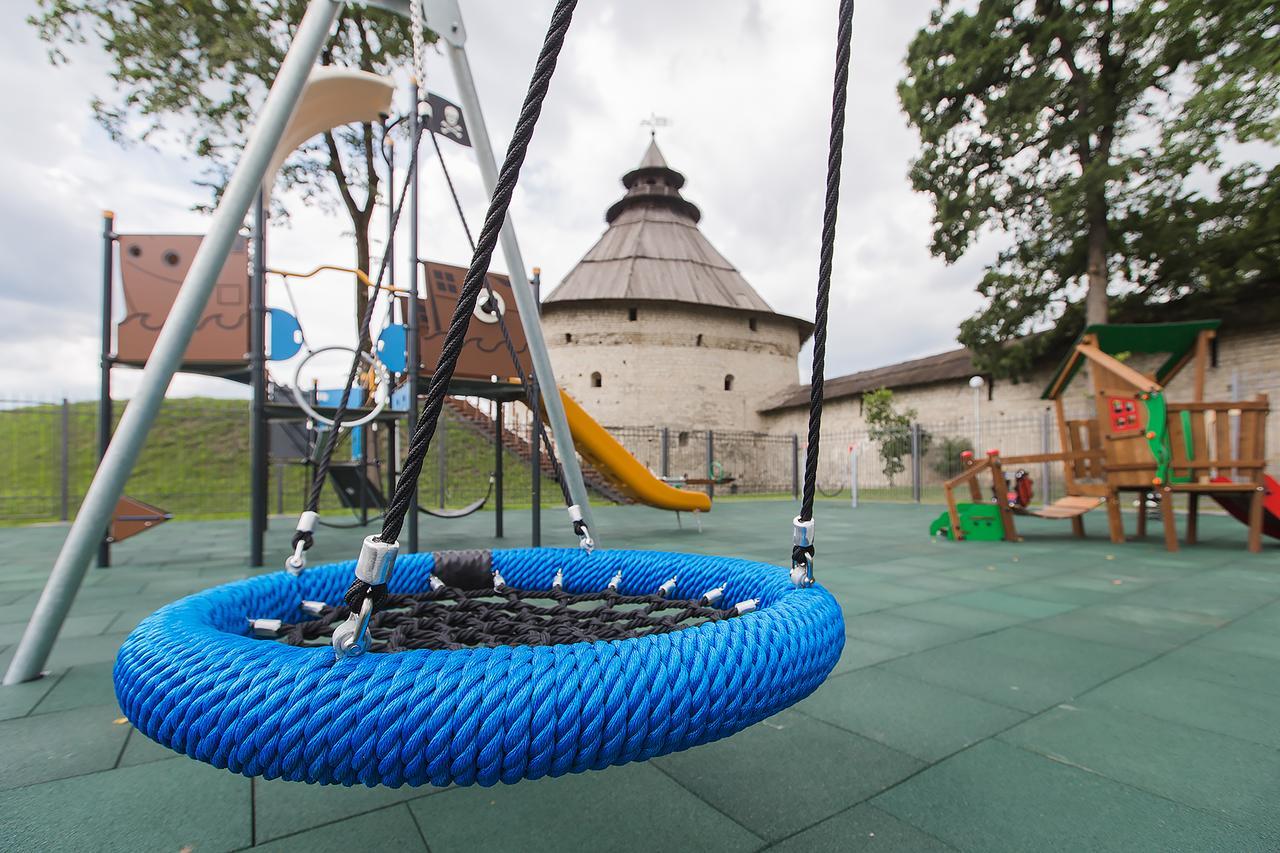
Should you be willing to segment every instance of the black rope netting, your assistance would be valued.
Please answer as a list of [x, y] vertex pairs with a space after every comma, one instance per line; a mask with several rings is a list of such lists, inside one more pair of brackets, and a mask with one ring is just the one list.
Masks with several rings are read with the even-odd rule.
[[[559, 590], [525, 591], [507, 587], [470, 590], [444, 585], [433, 590], [411, 595], [385, 595], [368, 625], [368, 652], [392, 653], [413, 650], [454, 650], [463, 648], [508, 645], [549, 645], [624, 639], [655, 635], [728, 619], [738, 614], [735, 609], [722, 609], [700, 601], [667, 598], [661, 595], [623, 595], [610, 589], [586, 593], [570, 593]], [[328, 646], [334, 628], [346, 621], [352, 612], [349, 606], [325, 606], [314, 620], [283, 624], [272, 639], [296, 646]]]

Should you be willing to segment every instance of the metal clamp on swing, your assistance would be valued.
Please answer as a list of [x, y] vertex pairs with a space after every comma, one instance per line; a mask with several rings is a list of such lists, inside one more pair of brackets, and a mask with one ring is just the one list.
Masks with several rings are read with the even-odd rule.
[[813, 565], [815, 530], [815, 523], [813, 519], [803, 520], [798, 515], [793, 521], [793, 542], [791, 580], [796, 587], [805, 587], [812, 586], [814, 582]]
[[292, 542], [295, 551], [285, 560], [285, 567], [291, 574], [298, 575], [306, 568], [305, 552], [314, 544], [314, 537], [313, 533], [318, 517], [318, 512], [308, 510], [300, 514]]
[[589, 554], [593, 552], [595, 544], [586, 525], [583, 514], [579, 505], [573, 504], [567, 508], [573, 527], [575, 533], [579, 538], [579, 545], [585, 552]]
[[380, 591], [384, 591], [391, 575], [398, 552], [398, 543], [384, 543], [374, 534], [364, 539], [355, 568], [356, 582], [366, 586], [368, 590], [361, 601], [358, 611], [352, 613], [345, 622], [335, 628], [332, 635], [332, 645], [337, 658], [357, 656], [365, 651], [367, 643], [367, 629]]

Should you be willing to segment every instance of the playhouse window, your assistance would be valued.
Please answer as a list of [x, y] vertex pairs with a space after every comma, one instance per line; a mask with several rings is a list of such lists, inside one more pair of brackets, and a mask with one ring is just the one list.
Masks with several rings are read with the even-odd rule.
[[600, 372], [593, 372], [591, 375], [591, 387], [598, 388], [602, 387], [602, 376]]

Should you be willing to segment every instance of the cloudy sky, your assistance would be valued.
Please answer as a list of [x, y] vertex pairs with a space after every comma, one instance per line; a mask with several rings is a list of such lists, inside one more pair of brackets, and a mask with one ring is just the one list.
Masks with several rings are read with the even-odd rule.
[[[685, 195], [703, 209], [703, 231], [778, 311], [812, 318], [832, 65], [834, 3], [651, 0], [646, 3], [586, 0], [579, 6], [511, 212], [528, 262], [544, 270], [544, 286], [554, 286], [600, 235], [605, 208], [621, 194], [620, 175], [639, 161], [648, 135], [639, 122], [653, 111], [671, 119], [658, 139], [671, 165], [687, 175]], [[93, 95], [111, 96], [104, 58], [88, 48], [74, 53], [71, 65], [53, 69], [26, 19], [34, 3], [0, 3], [0, 75], [10, 82], [0, 96], [8, 132], [0, 136], [6, 186], [0, 196], [0, 397], [82, 399], [95, 395], [102, 209], [113, 209], [121, 232], [200, 232], [207, 220], [190, 209], [208, 195], [193, 184], [200, 166], [173, 143], [122, 149], [107, 139], [88, 114]], [[830, 376], [952, 348], [957, 324], [979, 304], [973, 287], [994, 246], [983, 245], [951, 268], [928, 254], [930, 203], [910, 190], [905, 171], [919, 143], [898, 108], [895, 92], [908, 40], [925, 21], [934, 0], [906, 0], [890, 4], [862, 4], [856, 15], [845, 167], [833, 296]], [[472, 64], [491, 131], [500, 150], [506, 145], [552, 5], [552, 1], [464, 0]], [[343, 219], [294, 204], [292, 222], [272, 232], [270, 264], [288, 268], [353, 261]], [[423, 255], [464, 265], [470, 257], [434, 163], [424, 164]], [[349, 343], [350, 292], [345, 280], [338, 277], [301, 295], [303, 322], [313, 343]], [[481, 221], [484, 203], [479, 177], [464, 148], [444, 147], [474, 225]], [[170, 393], [240, 395], [242, 388], [220, 380], [179, 376]], [[443, 54], [429, 55], [429, 87], [450, 98], [456, 90]], [[117, 370], [116, 392], [128, 397], [138, 372]], [[283, 305], [284, 295], [274, 287], [269, 301]]]

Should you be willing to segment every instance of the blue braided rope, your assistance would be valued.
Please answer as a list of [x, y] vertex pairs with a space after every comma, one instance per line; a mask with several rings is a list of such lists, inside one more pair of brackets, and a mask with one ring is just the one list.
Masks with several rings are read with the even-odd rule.
[[[785, 569], [740, 559], [656, 552], [524, 549], [494, 552], [494, 566], [513, 588], [548, 589], [558, 568], [569, 592], [598, 591], [621, 569], [623, 593], [649, 593], [678, 572], [681, 592], [693, 596], [726, 583], [725, 603], [760, 598], [760, 609], [739, 617], [643, 638], [545, 646], [508, 646], [366, 655], [337, 661], [330, 650], [265, 642], [249, 636], [247, 617], [302, 621], [302, 599], [340, 603], [354, 567], [351, 562], [319, 566], [297, 576], [279, 572], [221, 586], [169, 604], [142, 622], [122, 645], [113, 671], [117, 696], [127, 718], [146, 736], [190, 757], [249, 776], [348, 785], [496, 784], [597, 769], [681, 750], [733, 734], [806, 697], [830, 674], [844, 646], [840, 606], [822, 587], [794, 588]], [[429, 553], [399, 559], [390, 592], [425, 590], [433, 565]]]

